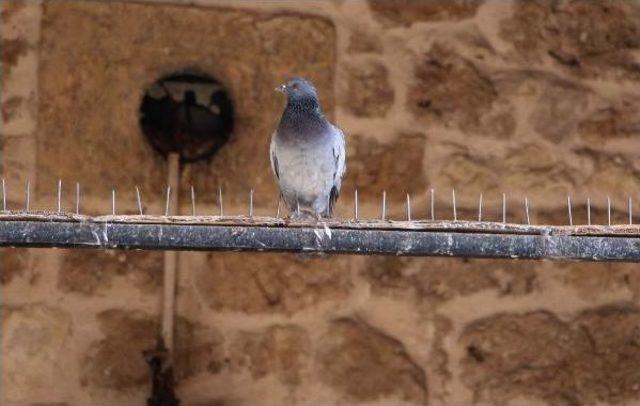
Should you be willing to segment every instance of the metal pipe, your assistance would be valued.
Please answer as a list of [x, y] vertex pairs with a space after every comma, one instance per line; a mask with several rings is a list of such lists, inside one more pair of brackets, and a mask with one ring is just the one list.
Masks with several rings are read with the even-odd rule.
[[315, 252], [369, 255], [379, 254], [386, 255], [463, 257], [520, 259], [561, 259], [640, 262], [640, 228], [622, 230], [615, 235], [615, 227], [590, 228], [592, 234], [580, 234], [589, 232], [589, 228], [571, 227], [575, 234], [563, 234], [567, 229], [541, 226], [521, 227], [513, 231], [503, 229], [501, 233], [487, 228], [465, 229], [400, 229], [373, 227], [352, 228], [331, 226], [332, 238], [318, 239], [317, 225], [284, 226], [240, 224], [201, 224], [121, 222], [83, 220], [42, 221], [38, 220], [0, 220], [0, 246], [173, 250]]

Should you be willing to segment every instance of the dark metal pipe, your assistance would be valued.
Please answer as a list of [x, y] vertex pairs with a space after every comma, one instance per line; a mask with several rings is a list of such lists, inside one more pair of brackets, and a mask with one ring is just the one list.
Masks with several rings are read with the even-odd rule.
[[0, 246], [29, 247], [57, 247], [121, 249], [174, 250], [314, 252], [371, 255], [441, 256], [518, 259], [561, 259], [599, 261], [621, 261], [640, 262], [640, 235], [584, 235], [530, 234], [452, 231], [443, 230], [379, 229], [326, 228], [319, 226], [286, 227], [244, 224], [235, 225], [207, 224], [154, 223], [53, 221], [8, 220], [0, 222]]

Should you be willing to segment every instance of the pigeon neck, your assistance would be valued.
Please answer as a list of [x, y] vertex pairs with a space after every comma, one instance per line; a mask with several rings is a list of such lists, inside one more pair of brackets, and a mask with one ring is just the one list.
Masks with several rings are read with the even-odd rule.
[[324, 127], [324, 118], [318, 101], [314, 99], [307, 99], [303, 100], [290, 100], [287, 104], [280, 123], [280, 128], [284, 130], [303, 131], [308, 131], [317, 128], [319, 129]]
[[303, 98], [301, 99], [288, 100], [286, 108], [284, 112], [293, 115], [313, 116], [322, 117], [322, 112], [318, 100], [314, 98]]

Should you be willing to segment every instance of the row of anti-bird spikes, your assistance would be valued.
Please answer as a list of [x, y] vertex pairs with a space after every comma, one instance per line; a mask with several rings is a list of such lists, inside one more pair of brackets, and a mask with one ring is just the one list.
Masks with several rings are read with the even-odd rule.
[[[429, 192], [430, 220], [435, 221], [435, 189], [431, 188]], [[7, 184], [3, 177], [1, 181], [2, 203], [2, 211], [7, 212]], [[30, 212], [31, 195], [31, 182], [27, 179], [25, 191], [25, 211]], [[57, 188], [57, 212], [62, 214], [62, 181], [58, 179]], [[387, 220], [387, 193], [383, 190], [380, 219]], [[80, 215], [80, 183], [75, 183], [75, 213]], [[415, 220], [412, 216], [411, 195], [406, 193], [406, 221]], [[502, 200], [501, 211], [503, 224], [507, 224], [507, 211], [506, 194], [502, 192]], [[567, 195], [568, 225], [574, 225], [572, 201], [570, 196]], [[359, 207], [358, 190], [354, 189], [354, 207], [353, 220], [359, 220]], [[453, 221], [458, 221], [455, 190], [451, 190], [451, 196]], [[139, 187], [135, 185], [136, 197], [139, 214], [144, 215], [141, 193]], [[166, 191], [165, 209], [164, 216], [169, 216], [170, 208], [171, 186], [167, 186]], [[223, 193], [222, 188], [218, 188], [217, 202], [220, 216], [224, 216], [223, 203]], [[524, 210], [527, 225], [531, 225], [530, 207], [528, 198], [524, 196]], [[196, 197], [195, 188], [190, 186], [192, 216], [196, 216]], [[627, 204], [628, 224], [633, 224], [633, 214], [632, 199], [629, 195]], [[607, 196], [607, 224], [612, 225], [612, 199]], [[249, 195], [249, 208], [248, 213], [249, 217], [253, 217], [254, 211], [254, 190], [251, 189]], [[480, 193], [478, 203], [478, 222], [483, 222], [483, 194]], [[111, 214], [116, 216], [116, 190], [112, 188], [111, 199]], [[587, 218], [587, 225], [592, 225], [591, 218], [591, 200], [588, 196], [586, 200]], [[278, 198], [276, 217], [280, 218], [282, 198]]]

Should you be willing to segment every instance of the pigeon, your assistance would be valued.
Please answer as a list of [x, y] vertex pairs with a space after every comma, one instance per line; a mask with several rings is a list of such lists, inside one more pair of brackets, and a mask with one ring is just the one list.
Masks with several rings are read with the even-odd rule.
[[271, 167], [279, 185], [281, 197], [287, 207], [292, 218], [314, 217], [317, 219], [331, 217], [335, 205], [340, 192], [342, 178], [346, 170], [346, 161], [345, 138], [343, 132], [327, 120], [322, 112], [316, 89], [311, 82], [302, 78], [294, 78], [275, 89], [285, 94], [287, 99], [286, 106], [276, 129], [271, 138], [270, 151]]

